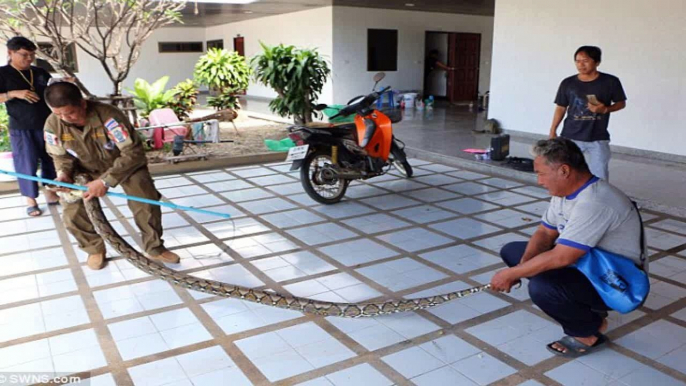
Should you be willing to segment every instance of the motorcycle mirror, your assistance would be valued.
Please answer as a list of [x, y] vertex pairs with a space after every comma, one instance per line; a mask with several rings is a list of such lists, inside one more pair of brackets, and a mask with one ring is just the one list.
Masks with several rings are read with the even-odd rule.
[[328, 107], [328, 105], [324, 104], [318, 104], [314, 106], [314, 110], [319, 111], [321, 111]]
[[385, 73], [383, 72], [379, 72], [374, 75], [373, 80], [377, 83], [384, 79], [385, 77]]

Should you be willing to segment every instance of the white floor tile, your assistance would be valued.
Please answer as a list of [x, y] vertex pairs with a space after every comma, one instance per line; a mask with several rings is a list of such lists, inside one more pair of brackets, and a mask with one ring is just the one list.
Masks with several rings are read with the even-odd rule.
[[36, 360], [44, 358], [50, 358], [51, 355], [50, 346], [47, 339], [42, 339], [40, 340], [34, 341], [6, 347], [0, 349], [0, 370]]
[[615, 379], [613, 379], [608, 377], [602, 373], [576, 361], [572, 361], [546, 372], [545, 375], [560, 383], [565, 386], [587, 385], [590, 386], [605, 386]]
[[686, 329], [673, 323], [664, 320], [660, 320], [616, 340], [615, 343], [644, 356], [653, 359], [658, 358], [686, 344]]
[[167, 358], [165, 359], [129, 368], [128, 371], [135, 385], [143, 385], [150, 386], [161, 385], [181, 380], [187, 379], [186, 375], [176, 359], [174, 358]]
[[267, 356], [293, 349], [281, 336], [275, 332], [270, 332], [239, 340], [235, 342], [236, 346], [252, 361]]
[[445, 366], [445, 363], [436, 358], [425, 351], [418, 347], [413, 347], [402, 351], [382, 357], [382, 360], [401, 374], [407, 378], [412, 378], [421, 375], [439, 368]]
[[467, 377], [480, 385], [486, 385], [508, 376], [517, 372], [517, 370], [485, 353], [480, 353], [466, 358], [455, 363], [451, 366]]
[[55, 337], [48, 338], [50, 349], [52, 355], [59, 355], [91, 347], [99, 347], [99, 343], [93, 329], [89, 329], [76, 332], [54, 336]]
[[355, 352], [354, 352], [335, 339], [331, 338], [319, 342], [313, 343], [296, 348], [296, 351], [311, 364], [314, 368], [318, 368], [342, 361], [356, 356]]
[[524, 363], [529, 366], [533, 366], [540, 362], [553, 356], [553, 354], [546, 349], [545, 344], [529, 336], [522, 336], [497, 347], [501, 351], [509, 355], [519, 361]]
[[74, 351], [64, 354], [53, 356], [54, 370], [59, 373], [72, 373], [85, 371], [107, 366], [107, 362], [102, 351], [98, 345]]
[[456, 385], [463, 386], [474, 386], [478, 385], [450, 366], [445, 366], [438, 369], [423, 374], [412, 379], [412, 382], [418, 386], [452, 386]]
[[638, 368], [620, 379], [620, 382], [629, 386], [653, 385], [668, 386], [686, 386], [686, 383], [680, 381], [657, 370], [651, 367], [641, 364]]
[[482, 351], [454, 335], [449, 335], [424, 343], [417, 346], [446, 364], [451, 364], [480, 352]]
[[159, 333], [153, 333], [146, 335], [127, 339], [115, 342], [123, 360], [128, 360], [145, 356], [169, 350], [169, 348]]
[[368, 350], [373, 351], [383, 347], [386, 347], [405, 340], [406, 338], [390, 328], [384, 325], [377, 325], [357, 331], [348, 334], [350, 337], [362, 345]]
[[314, 367], [295, 351], [290, 350], [257, 359], [253, 362], [257, 368], [261, 371], [270, 382], [273, 382], [306, 372], [314, 369]]
[[191, 379], [193, 386], [211, 386], [225, 384], [227, 380], [230, 380], [231, 386], [251, 386], [253, 385], [241, 370], [236, 367], [231, 367], [222, 369], [192, 377]]
[[327, 375], [326, 378], [336, 386], [355, 386], [359, 385], [372, 386], [389, 386], [394, 383], [390, 380], [372, 366], [366, 363], [365, 363]]

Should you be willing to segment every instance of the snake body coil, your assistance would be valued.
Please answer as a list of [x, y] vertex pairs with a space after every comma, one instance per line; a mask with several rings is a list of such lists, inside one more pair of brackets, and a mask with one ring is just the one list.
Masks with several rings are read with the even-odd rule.
[[245, 300], [266, 305], [323, 316], [334, 316], [352, 318], [377, 316], [429, 308], [488, 289], [491, 285], [485, 285], [440, 295], [413, 299], [391, 300], [367, 303], [340, 303], [319, 301], [258, 290], [196, 277], [173, 270], [144, 256], [125, 241], [112, 227], [103, 212], [100, 203], [96, 198], [84, 202], [87, 213], [97, 232], [110, 246], [124, 257], [132, 264], [143, 271], [160, 279], [181, 287], [224, 297]]

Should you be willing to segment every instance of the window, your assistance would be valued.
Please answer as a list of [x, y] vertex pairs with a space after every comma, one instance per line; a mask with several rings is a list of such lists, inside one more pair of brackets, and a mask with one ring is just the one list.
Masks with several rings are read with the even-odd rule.
[[208, 52], [211, 48], [223, 49], [224, 48], [223, 39], [219, 39], [217, 40], [208, 40], [206, 44]]
[[191, 53], [195, 52], [202, 53], [203, 51], [203, 42], [158, 42], [158, 51], [161, 53]]
[[[76, 46], [72, 43], [67, 47], [66, 52], [66, 61], [68, 66], [73, 73], [78, 73], [78, 66], [76, 52]], [[36, 59], [36, 66], [37, 66], [51, 73], [55, 73], [57, 72], [54, 68], [48, 61], [41, 59]], [[54, 48], [52, 43], [40, 42], [37, 44], [40, 50], [52, 56], [52, 52]]]
[[368, 29], [368, 62], [367, 71], [397, 71], [398, 32], [397, 30], [373, 29]]

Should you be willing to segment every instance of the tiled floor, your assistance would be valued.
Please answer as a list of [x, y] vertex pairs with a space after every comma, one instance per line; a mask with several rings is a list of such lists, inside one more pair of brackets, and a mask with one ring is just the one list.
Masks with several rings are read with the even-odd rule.
[[[59, 207], [40, 218], [26, 219], [17, 196], [0, 196], [0, 373], [31, 371], [75, 373], [90, 377], [94, 385], [378, 385], [686, 385], [686, 220], [652, 210], [644, 213], [652, 256], [652, 292], [645, 306], [631, 315], [610, 315], [610, 347], [573, 362], [552, 356], [544, 345], [562, 335], [560, 328], [531, 303], [525, 286], [509, 294], [481, 293], [427, 310], [368, 319], [321, 318], [232, 299], [226, 299], [175, 287], [139, 271], [121, 258], [114, 258], [102, 271], [92, 272], [60, 221]], [[321, 206], [305, 196], [295, 173], [290, 173], [286, 164], [271, 164], [159, 177], [156, 184], [168, 201], [233, 214], [233, 222], [206, 215], [164, 210], [165, 241], [183, 257], [179, 268], [196, 276], [322, 300], [356, 302], [377, 299], [422, 297], [467, 288], [486, 282], [502, 265], [497, 254], [504, 243], [528, 239], [546, 206], [547, 194], [539, 188], [446, 165], [411, 159], [417, 177], [408, 181], [394, 173], [350, 186], [346, 200], [334, 206]], [[122, 236], [136, 245], [141, 239], [124, 201], [105, 199], [106, 213]]]

